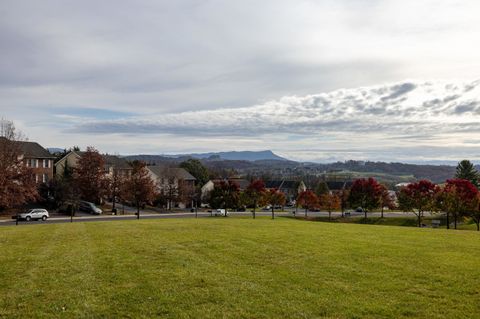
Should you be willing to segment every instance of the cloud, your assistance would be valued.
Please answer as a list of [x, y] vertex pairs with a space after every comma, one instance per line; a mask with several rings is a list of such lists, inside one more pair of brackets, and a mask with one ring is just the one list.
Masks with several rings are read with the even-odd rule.
[[305, 96], [290, 96], [249, 107], [163, 114], [154, 116], [104, 121], [92, 121], [78, 125], [72, 129], [80, 133], [118, 133], [157, 134], [164, 133], [178, 135], [213, 136], [248, 136], [273, 134], [280, 132], [284, 134], [317, 135], [325, 132], [371, 134], [417, 135], [421, 132], [433, 134], [453, 132], [464, 126], [472, 125], [477, 119], [463, 116], [464, 113], [475, 113], [480, 105], [480, 90], [464, 90], [473, 83], [457, 83], [450, 85], [440, 82], [406, 82], [387, 85], [336, 90], [331, 92]]

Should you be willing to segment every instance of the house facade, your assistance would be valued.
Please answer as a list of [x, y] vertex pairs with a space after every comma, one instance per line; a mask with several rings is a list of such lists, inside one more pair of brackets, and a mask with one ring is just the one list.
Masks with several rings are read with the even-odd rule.
[[147, 166], [150, 178], [155, 182], [157, 188], [157, 192], [163, 200], [161, 201], [160, 205], [167, 209], [171, 209], [175, 207], [182, 208], [193, 207], [192, 199], [195, 189], [195, 178], [183, 168], [159, 166]]
[[37, 184], [47, 183], [49, 181], [54, 178], [54, 163], [55, 157], [39, 144], [35, 142], [19, 142], [21, 153], [22, 159], [25, 166], [30, 168], [35, 176], [35, 180]]

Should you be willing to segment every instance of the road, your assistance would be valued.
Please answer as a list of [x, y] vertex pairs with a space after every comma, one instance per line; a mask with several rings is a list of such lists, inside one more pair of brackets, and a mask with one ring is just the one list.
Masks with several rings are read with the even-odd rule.
[[[84, 214], [73, 218], [71, 222], [71, 217], [52, 217], [45, 221], [32, 221], [28, 222], [24, 221], [19, 221], [19, 225], [31, 225], [52, 224], [76, 222], [108, 221], [125, 220], [136, 220], [136, 215], [106, 215], [96, 216]], [[157, 219], [180, 218], [195, 218], [195, 213], [187, 212], [150, 213], [140, 213], [140, 219]], [[385, 212], [383, 216], [387, 218], [398, 217], [415, 217], [411, 214], [407, 213], [389, 212]], [[328, 217], [328, 212], [308, 212], [308, 217]], [[0, 226], [12, 226], [16, 225], [16, 221], [12, 219], [8, 219], [6, 220], [0, 220]], [[229, 216], [251, 216], [252, 212], [230, 212]], [[275, 212], [275, 216], [294, 216], [293, 210], [282, 212]], [[212, 213], [201, 211], [196, 215], [200, 218], [210, 217]], [[257, 216], [271, 216], [271, 212], [261, 210], [256, 213]], [[304, 210], [298, 210], [296, 216], [302, 217], [305, 216]], [[363, 217], [363, 213], [353, 213], [350, 217]], [[369, 213], [368, 217], [380, 217], [380, 213]], [[333, 212], [331, 217], [338, 217], [342, 214], [338, 212]]]

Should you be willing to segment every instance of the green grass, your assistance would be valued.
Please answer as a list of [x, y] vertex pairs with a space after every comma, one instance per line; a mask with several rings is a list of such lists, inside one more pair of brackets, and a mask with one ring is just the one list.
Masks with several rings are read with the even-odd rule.
[[178, 318], [305, 318], [320, 317], [345, 318], [478, 318], [480, 313], [480, 236], [477, 232], [331, 223], [315, 223], [279, 217], [273, 221], [266, 218], [251, 219], [219, 218], [153, 220], [57, 224], [0, 228], [0, 317], [11, 318], [44, 317], [58, 318], [107, 317], [148, 318], [155, 317]]

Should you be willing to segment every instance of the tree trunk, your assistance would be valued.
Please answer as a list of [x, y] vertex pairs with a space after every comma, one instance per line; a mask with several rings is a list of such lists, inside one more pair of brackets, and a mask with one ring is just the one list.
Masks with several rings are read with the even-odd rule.
[[418, 214], [418, 227], [421, 227], [421, 218], [422, 216], [420, 212]]
[[256, 215], [256, 200], [254, 200], [253, 216], [253, 219], [255, 219]]
[[383, 220], [384, 216], [384, 208], [382, 204], [381, 211], [381, 217]]
[[140, 204], [138, 200], [137, 201], [137, 219], [140, 219]]
[[454, 228], [456, 231], [457, 227], [457, 215], [459, 214], [454, 214]]
[[367, 212], [368, 211], [364, 210], [364, 216], [365, 222], [367, 219]]
[[449, 215], [450, 215], [447, 211], [446, 216], [447, 219], [446, 220], [447, 225], [447, 229], [450, 229], [450, 222]]
[[331, 221], [331, 211], [327, 212], [329, 213], [329, 221]]
[[274, 219], [274, 207], [272, 204], [272, 219]]
[[307, 213], [308, 209], [306, 206], [305, 211], [305, 218], [307, 218]]
[[475, 220], [477, 228], [477, 231], [480, 231], [480, 220]]

